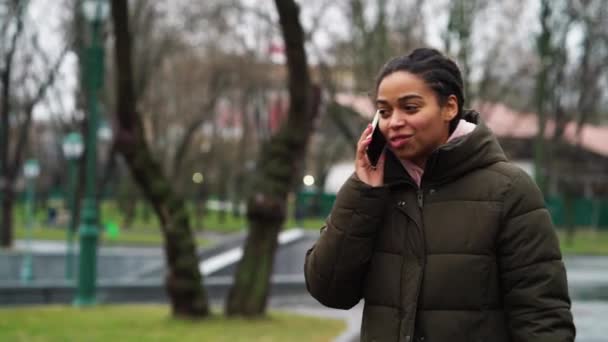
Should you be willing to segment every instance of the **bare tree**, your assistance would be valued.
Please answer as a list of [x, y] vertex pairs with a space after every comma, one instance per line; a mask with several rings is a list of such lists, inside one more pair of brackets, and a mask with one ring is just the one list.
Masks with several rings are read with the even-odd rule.
[[[11, 247], [13, 240], [13, 209], [15, 197], [15, 185], [21, 169], [28, 142], [34, 108], [43, 100], [45, 95], [54, 82], [68, 48], [62, 48], [61, 53], [53, 59], [39, 46], [38, 37], [38, 32], [25, 32], [24, 23], [27, 12], [27, 1], [14, 1], [5, 4], [0, 32], [2, 41], [8, 43], [0, 45], [1, 62], [0, 75], [1, 96], [0, 101], [0, 184], [1, 210], [0, 245], [4, 247]], [[42, 70], [38, 70], [34, 67], [24, 67], [24, 63], [43, 63]]]
[[355, 77], [358, 90], [367, 90], [374, 80], [376, 72], [380, 65], [386, 61], [393, 53], [390, 44], [387, 9], [386, 0], [376, 0], [375, 3], [376, 12], [370, 24], [365, 14], [368, 8], [365, 1], [359, 0], [348, 0], [348, 9], [352, 39], [352, 56], [357, 56], [353, 61], [353, 66], [355, 73]]
[[[574, 1], [563, 4], [559, 14], [565, 24], [555, 30], [560, 40], [554, 50], [553, 76], [550, 82], [550, 91], [553, 97], [551, 107], [556, 127], [551, 141], [550, 152], [554, 158], [550, 161], [547, 174], [550, 180], [563, 199], [566, 234], [566, 243], [572, 244], [575, 232], [574, 205], [576, 197], [593, 196], [589, 175], [581, 175], [574, 177], [567, 176], [578, 172], [579, 168], [587, 163], [580, 143], [582, 127], [597, 118], [599, 113], [598, 107], [602, 96], [600, 82], [605, 73], [605, 60], [608, 56], [608, 42], [604, 38], [608, 33], [605, 27], [608, 19], [606, 6], [600, 1]], [[569, 61], [565, 47], [566, 37], [574, 23], [582, 27], [581, 52], [577, 59]], [[565, 139], [566, 123], [576, 122], [575, 138], [577, 142], [573, 148]], [[575, 66], [568, 70], [567, 65]]]
[[579, 94], [577, 104], [579, 114], [577, 120], [577, 135], [579, 140], [583, 125], [590, 122], [597, 120], [598, 110], [602, 96], [602, 88], [601, 84], [602, 78], [608, 77], [608, 73], [606, 70], [606, 62], [608, 58], [608, 7], [605, 2], [600, 0], [590, 1], [584, 1], [578, 0], [571, 3], [571, 10], [574, 16], [582, 25], [583, 30], [582, 51], [580, 62], [578, 81], [578, 86]]
[[445, 33], [444, 40], [445, 48], [446, 52], [457, 58], [463, 73], [463, 78], [465, 94], [468, 101], [473, 102], [477, 94], [474, 88], [471, 80], [472, 70], [473, 36], [475, 25], [475, 21], [478, 15], [487, 5], [487, 0], [457, 0], [450, 2], [449, 9], [449, 16], [447, 29]]
[[395, 2], [395, 8], [393, 12], [393, 16], [391, 21], [394, 33], [390, 36], [395, 40], [390, 44], [395, 46], [397, 54], [403, 54], [417, 47], [425, 45], [425, 39], [426, 33], [424, 24], [425, 20], [422, 9], [426, 2], [425, 0], [414, 0], [404, 1], [400, 0]]
[[[259, 23], [265, 31], [268, 22], [254, 21], [250, 24], [247, 17], [250, 8], [242, 8], [234, 1], [211, 1], [201, 5], [176, 2], [174, 8], [180, 19], [180, 26], [172, 27], [170, 22], [163, 22], [163, 27], [170, 31], [180, 28], [183, 22], [187, 23], [184, 31], [182, 27], [177, 39], [182, 42], [174, 52], [169, 54], [146, 73], [150, 75], [147, 89], [138, 100], [138, 107], [141, 111], [146, 139], [153, 153], [158, 156], [167, 175], [174, 180], [174, 186], [179, 193], [197, 193], [190, 180], [190, 175], [195, 171], [205, 171], [205, 184], [225, 198], [230, 193], [236, 198], [233, 183], [239, 179], [246, 183], [247, 179], [240, 176], [244, 163], [234, 160], [235, 154], [225, 152], [227, 148], [234, 150], [235, 139], [250, 140], [247, 144], [239, 144], [238, 155], [251, 160], [250, 154], [256, 151], [258, 143], [254, 138], [260, 137], [259, 131], [243, 130], [241, 136], [224, 139], [221, 126], [226, 114], [242, 125], [249, 124], [254, 102], [264, 102], [268, 90], [275, 87], [271, 79], [278, 68], [269, 64], [265, 59], [262, 46], [266, 49], [268, 36], [252, 46], [243, 33], [226, 22], [234, 21], [251, 25], [255, 32]], [[146, 39], [150, 45], [162, 47], [162, 42]], [[155, 30], [141, 29], [143, 35]], [[208, 132], [208, 127], [213, 127], [214, 132]], [[140, 67], [147, 63], [136, 63]], [[212, 177], [219, 173], [221, 177]]]
[[153, 157], [145, 140], [141, 120], [136, 109], [132, 59], [132, 45], [129, 27], [129, 14], [127, 0], [112, 0], [112, 19], [114, 26], [115, 49], [117, 105], [116, 112], [119, 129], [116, 140], [117, 148], [124, 157], [134, 178], [140, 186], [148, 200], [152, 204], [161, 224], [165, 241], [164, 245], [168, 268], [165, 285], [171, 302], [173, 315], [179, 317], [203, 317], [210, 314], [205, 290], [202, 285], [202, 276], [199, 270], [195, 244], [184, 202], [172, 189], [168, 179], [164, 176], [161, 167]]
[[313, 128], [313, 121], [317, 111], [317, 106], [308, 70], [307, 58], [304, 48], [304, 34], [299, 18], [299, 8], [293, 0], [275, 0], [286, 48], [290, 102], [287, 122], [278, 133], [265, 144], [260, 154], [252, 192], [247, 205], [247, 215], [249, 223], [249, 233], [245, 244], [243, 256], [237, 267], [234, 284], [230, 290], [225, 312], [229, 315], [257, 316], [265, 313], [278, 235], [286, 216], [286, 205], [287, 195], [292, 188], [301, 171], [301, 163], [304, 157], [308, 140]]
[[551, 1], [547, 0], [542, 0], [541, 3], [540, 17], [541, 31], [537, 39], [537, 44], [538, 58], [540, 62], [540, 68], [537, 74], [535, 95], [536, 105], [536, 110], [538, 118], [538, 130], [535, 142], [534, 158], [535, 164], [535, 173], [536, 182], [543, 193], [546, 191], [546, 187], [544, 171], [545, 167], [545, 134], [547, 119], [547, 115], [546, 104], [549, 102], [547, 98], [548, 80], [551, 64], [551, 58], [553, 55], [552, 46], [552, 32], [550, 22], [552, 7]]

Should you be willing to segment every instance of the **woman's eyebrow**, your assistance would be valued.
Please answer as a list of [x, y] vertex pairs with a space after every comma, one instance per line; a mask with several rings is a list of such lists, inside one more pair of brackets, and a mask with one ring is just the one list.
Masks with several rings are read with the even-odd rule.
[[[415, 94], [409, 94], [401, 96], [397, 100], [397, 102], [404, 102], [410, 100], [416, 99], [423, 100], [423, 98], [421, 95]], [[390, 104], [389, 101], [388, 101], [384, 99], [376, 99], [376, 101], [375, 101], [377, 105], [388, 105]]]
[[406, 95], [399, 97], [397, 101], [400, 102], [404, 102], [408, 100], [417, 99], [421, 99], [422, 101], [423, 97], [422, 96], [415, 94], [409, 94], [407, 95]]

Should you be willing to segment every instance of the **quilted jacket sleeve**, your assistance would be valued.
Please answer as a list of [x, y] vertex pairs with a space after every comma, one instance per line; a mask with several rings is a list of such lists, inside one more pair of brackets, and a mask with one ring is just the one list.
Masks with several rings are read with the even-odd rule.
[[317, 242], [307, 253], [305, 264], [305, 277], [308, 290], [313, 297], [326, 306], [341, 309], [349, 309], [358, 303], [362, 296], [362, 285], [372, 253], [375, 233], [381, 222], [388, 191], [387, 187], [372, 187], [360, 181], [354, 174], [347, 181], [340, 190], [337, 196], [336, 201]]
[[574, 341], [575, 329], [571, 312], [565, 268], [562, 259], [557, 237], [541, 193], [529, 176], [522, 171], [513, 180], [505, 195], [503, 225], [498, 240], [498, 254], [504, 302], [512, 342], [534, 341], [539, 342], [557, 342]]

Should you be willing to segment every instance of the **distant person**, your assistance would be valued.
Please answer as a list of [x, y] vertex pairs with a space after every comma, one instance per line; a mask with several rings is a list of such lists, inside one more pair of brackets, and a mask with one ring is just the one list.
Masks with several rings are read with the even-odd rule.
[[323, 305], [348, 310], [363, 298], [365, 302], [361, 330], [361, 341], [487, 342], [551, 342], [574, 341], [575, 333], [565, 270], [556, 234], [540, 190], [525, 172], [508, 162], [495, 136], [481, 121], [477, 112], [463, 109], [464, 99], [461, 72], [455, 63], [436, 50], [421, 48], [387, 62], [379, 73], [375, 88], [375, 104], [380, 115], [379, 129], [388, 142], [375, 168], [366, 154], [372, 131], [371, 125], [364, 130], [357, 145], [354, 173], [342, 187], [318, 241], [306, 255], [305, 273], [308, 290]]

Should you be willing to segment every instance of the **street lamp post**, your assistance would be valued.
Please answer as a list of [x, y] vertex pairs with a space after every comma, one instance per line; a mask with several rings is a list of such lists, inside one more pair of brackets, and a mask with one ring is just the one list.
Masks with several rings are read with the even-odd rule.
[[63, 142], [62, 147], [64, 155], [68, 162], [68, 184], [66, 194], [66, 199], [67, 207], [70, 212], [70, 219], [66, 234], [66, 254], [65, 277], [67, 281], [73, 279], [74, 259], [74, 237], [77, 225], [75, 212], [76, 206], [76, 200], [77, 196], [76, 191], [77, 169], [77, 163], [83, 152], [84, 148], [81, 135], [75, 131], [67, 135]]
[[103, 54], [102, 25], [109, 10], [107, 0], [86, 0], [83, 5], [84, 14], [91, 26], [91, 41], [85, 52], [85, 74], [89, 112], [87, 122], [86, 149], [85, 198], [83, 202], [83, 207], [79, 232], [80, 239], [79, 270], [76, 298], [73, 303], [77, 306], [85, 306], [94, 305], [96, 301], [96, 286], [98, 227], [98, 215], [96, 201], [96, 180], [97, 154], [96, 147], [99, 105], [98, 100], [98, 93], [103, 83]]
[[24, 175], [26, 182], [26, 250], [22, 265], [20, 277], [22, 282], [26, 284], [31, 282], [33, 279], [33, 260], [31, 244], [33, 223], [34, 221], [34, 194], [35, 180], [38, 176], [40, 171], [38, 162], [34, 159], [28, 159], [24, 165]]

